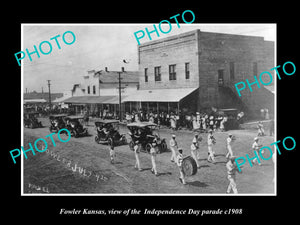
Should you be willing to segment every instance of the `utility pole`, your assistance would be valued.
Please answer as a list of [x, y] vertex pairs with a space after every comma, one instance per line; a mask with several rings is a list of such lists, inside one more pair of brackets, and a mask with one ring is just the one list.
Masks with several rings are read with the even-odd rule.
[[122, 119], [121, 106], [121, 72], [118, 72], [119, 78], [118, 76], [119, 84], [119, 88], [118, 86], [119, 92], [119, 121], [123, 120]]
[[119, 88], [118, 86], [119, 92], [119, 121], [123, 120], [122, 119], [122, 114], [121, 99], [121, 89], [123, 89], [123, 87], [121, 85], [121, 79], [122, 81], [121, 74], [121, 73], [126, 71], [124, 71], [124, 67], [122, 67], [121, 70], [121, 72], [117, 72], [119, 76], [118, 77], [119, 83], [118, 81], [119, 85]]
[[51, 83], [50, 85], [50, 80], [47, 80], [48, 84], [49, 94], [49, 106], [51, 110], [51, 98], [50, 87]]

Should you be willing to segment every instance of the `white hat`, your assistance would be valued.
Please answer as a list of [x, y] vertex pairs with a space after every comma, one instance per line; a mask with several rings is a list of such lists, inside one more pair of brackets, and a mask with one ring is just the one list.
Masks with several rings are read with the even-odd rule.
[[232, 136], [231, 132], [230, 134], [229, 132], [228, 136]]
[[172, 137], [176, 137], [176, 135], [174, 134], [172, 134]]
[[255, 141], [259, 139], [260, 138], [256, 137], [254, 139]]

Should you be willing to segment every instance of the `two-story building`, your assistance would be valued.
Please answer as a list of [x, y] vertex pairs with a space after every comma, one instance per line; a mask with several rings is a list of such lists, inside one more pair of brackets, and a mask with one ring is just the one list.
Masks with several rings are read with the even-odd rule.
[[[83, 108], [87, 108], [92, 115], [98, 115], [105, 109], [113, 112], [118, 116], [119, 109], [118, 105], [119, 105], [120, 100], [119, 96], [121, 95], [121, 100], [128, 95], [135, 93], [139, 87], [138, 79], [139, 79], [138, 71], [125, 71], [123, 67], [120, 71], [109, 71], [107, 67], [104, 70], [97, 71], [93, 70], [87, 71], [87, 75], [83, 76], [83, 82], [80, 84], [74, 84], [72, 91], [72, 97], [63, 101], [75, 107], [76, 114], [82, 112]], [[119, 83], [119, 78], [121, 79]]]
[[134, 95], [130, 95], [124, 99], [125, 102], [134, 104], [138, 107], [149, 108], [153, 110], [173, 111], [180, 109], [184, 111], [192, 111], [206, 109], [213, 107], [218, 108], [236, 108], [253, 113], [259, 112], [260, 108], [267, 108], [272, 112], [274, 109], [274, 94], [262, 86], [260, 89], [252, 85], [254, 92], [244, 89], [241, 97], [238, 96], [234, 86], [235, 83], [249, 79], [249, 81], [254, 81], [254, 75], [258, 75], [264, 71], [268, 71], [274, 67], [274, 42], [269, 41], [265, 41], [263, 37], [259, 37], [218, 33], [203, 32], [198, 29], [196, 30], [145, 43], [138, 46], [139, 81], [140, 89]]

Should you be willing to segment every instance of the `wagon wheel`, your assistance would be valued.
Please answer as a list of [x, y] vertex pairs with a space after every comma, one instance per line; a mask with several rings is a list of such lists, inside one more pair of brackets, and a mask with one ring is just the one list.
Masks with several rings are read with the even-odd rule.
[[78, 133], [75, 129], [73, 132], [74, 137], [77, 138], [78, 138]]
[[99, 138], [97, 134], [95, 137], [95, 142], [99, 144]]
[[134, 148], [134, 144], [132, 140], [131, 142], [130, 140], [129, 145], [130, 150], [132, 150], [133, 152]]
[[109, 146], [113, 146], [114, 142], [113, 144], [113, 139], [111, 138], [108, 139], [108, 144]]
[[167, 149], [167, 144], [164, 142], [162, 142], [161, 145], [161, 151], [166, 151]]
[[158, 154], [160, 154], [162, 152], [162, 148], [161, 143], [159, 146], [158, 144], [155, 148], [155, 152]]
[[185, 157], [182, 162], [182, 167], [183, 171], [186, 176], [191, 176], [196, 174], [197, 172], [197, 165], [194, 159], [190, 156], [186, 157]]
[[145, 147], [146, 152], [150, 153], [150, 150], [152, 146], [150, 143], [147, 143]]

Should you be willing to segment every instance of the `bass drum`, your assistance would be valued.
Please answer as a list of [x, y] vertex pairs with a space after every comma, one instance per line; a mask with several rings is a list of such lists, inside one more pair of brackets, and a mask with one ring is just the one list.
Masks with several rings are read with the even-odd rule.
[[183, 173], [187, 176], [191, 176], [196, 174], [197, 172], [197, 164], [195, 160], [190, 156], [188, 156], [184, 158], [182, 162], [182, 167]]

